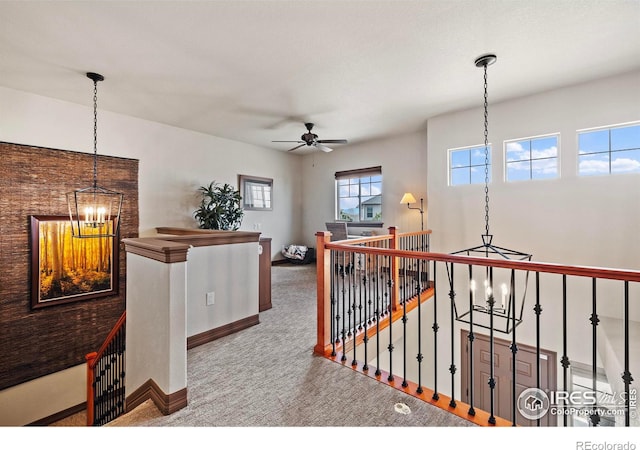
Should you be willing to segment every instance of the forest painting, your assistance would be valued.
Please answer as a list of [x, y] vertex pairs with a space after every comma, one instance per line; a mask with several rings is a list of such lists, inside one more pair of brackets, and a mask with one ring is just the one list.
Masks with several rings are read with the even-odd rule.
[[[116, 238], [74, 238], [71, 233], [71, 225], [67, 216], [31, 216], [31, 242], [32, 272], [31, 295], [33, 308], [111, 295], [117, 293], [117, 268], [118, 260]], [[113, 220], [104, 225], [113, 230]]]

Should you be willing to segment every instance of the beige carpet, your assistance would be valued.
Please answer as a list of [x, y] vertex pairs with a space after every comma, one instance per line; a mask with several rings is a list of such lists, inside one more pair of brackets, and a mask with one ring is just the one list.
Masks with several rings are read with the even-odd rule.
[[[272, 272], [272, 309], [260, 313], [260, 324], [234, 334], [200, 346], [188, 351], [188, 406], [169, 416], [162, 415], [150, 401], [128, 414], [110, 423], [109, 426], [184, 427], [277, 427], [430, 426], [471, 426], [468, 422], [334, 362], [312, 354], [315, 341], [316, 310], [315, 265], [273, 265]], [[405, 404], [411, 410], [408, 414], [396, 411], [397, 403]]]

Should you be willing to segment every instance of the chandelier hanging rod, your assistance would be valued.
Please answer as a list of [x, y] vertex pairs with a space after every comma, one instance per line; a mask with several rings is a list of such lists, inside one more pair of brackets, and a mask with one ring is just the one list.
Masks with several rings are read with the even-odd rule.
[[89, 72], [85, 75], [94, 82], [94, 95], [93, 99], [94, 115], [94, 151], [93, 174], [93, 185], [94, 189], [97, 188], [97, 82], [104, 81], [104, 77], [100, 74], [92, 72]]

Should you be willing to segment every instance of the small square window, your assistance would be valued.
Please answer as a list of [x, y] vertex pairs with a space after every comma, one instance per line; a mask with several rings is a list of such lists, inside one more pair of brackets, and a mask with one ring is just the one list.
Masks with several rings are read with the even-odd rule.
[[505, 141], [505, 169], [506, 181], [510, 182], [515, 181], [556, 178], [558, 175], [558, 149], [559, 135], [545, 136], [515, 140]]
[[579, 166], [578, 170], [579, 174], [585, 176], [618, 173], [635, 173], [640, 172], [640, 124], [633, 124], [623, 126], [609, 127], [602, 129], [579, 131], [578, 136]]
[[[449, 150], [449, 185], [454, 186], [468, 184], [480, 184], [485, 182], [491, 180], [491, 146], [487, 147], [485, 152], [485, 146], [476, 146]], [[488, 161], [488, 165], [484, 164]]]

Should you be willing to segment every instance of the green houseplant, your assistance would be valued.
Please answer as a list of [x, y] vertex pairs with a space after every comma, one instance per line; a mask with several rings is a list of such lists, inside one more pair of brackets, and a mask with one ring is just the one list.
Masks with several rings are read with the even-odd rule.
[[194, 217], [199, 223], [199, 227], [203, 229], [226, 230], [238, 230], [241, 224], [244, 212], [241, 206], [241, 197], [240, 192], [227, 183], [221, 184], [213, 181], [207, 186], [201, 186], [198, 190], [201, 196], [201, 200], [199, 208], [194, 213]]

